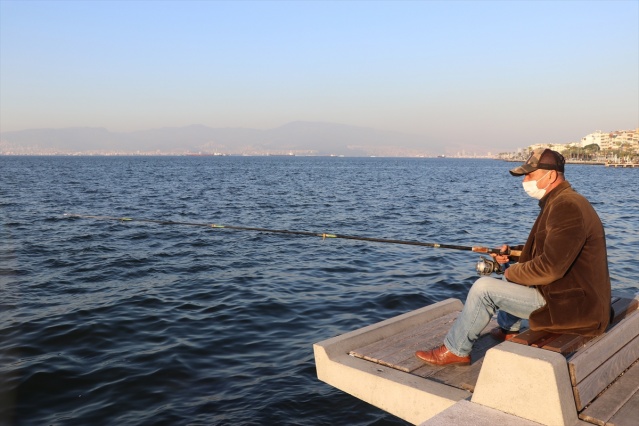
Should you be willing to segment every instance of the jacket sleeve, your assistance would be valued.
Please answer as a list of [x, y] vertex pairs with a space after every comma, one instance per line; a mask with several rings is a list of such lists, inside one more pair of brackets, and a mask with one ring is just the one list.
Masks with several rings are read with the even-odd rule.
[[535, 251], [536, 255], [528, 261], [512, 265], [509, 269], [508, 274], [509, 281], [525, 285], [547, 285], [563, 277], [577, 257], [586, 241], [587, 233], [584, 223], [583, 214], [578, 205], [568, 200], [562, 200], [548, 206], [546, 226], [542, 227], [534, 236]]

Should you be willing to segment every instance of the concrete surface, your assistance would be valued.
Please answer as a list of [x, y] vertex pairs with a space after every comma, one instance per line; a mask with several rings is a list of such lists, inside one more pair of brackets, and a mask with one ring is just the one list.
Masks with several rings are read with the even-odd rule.
[[418, 424], [453, 405], [458, 401], [471, 397], [469, 392], [357, 358], [347, 355], [350, 351], [391, 336], [407, 328], [420, 324], [425, 324], [434, 319], [463, 308], [461, 301], [454, 299], [449, 299], [421, 309], [314, 344], [315, 362], [319, 379], [339, 389], [413, 424]]
[[546, 425], [573, 425], [579, 422], [565, 357], [558, 353], [505, 341], [487, 352], [471, 401], [507, 413]]

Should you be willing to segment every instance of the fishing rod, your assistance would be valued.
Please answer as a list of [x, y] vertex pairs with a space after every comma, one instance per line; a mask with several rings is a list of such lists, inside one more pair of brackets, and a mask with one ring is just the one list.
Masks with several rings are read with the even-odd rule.
[[225, 229], [296, 235], [320, 237], [323, 239], [329, 238], [353, 240], [382, 243], [397, 244], [459, 250], [476, 252], [478, 253], [507, 255], [513, 258], [518, 258], [521, 254], [521, 250], [511, 250], [503, 251], [480, 246], [466, 246], [445, 244], [413, 241], [358, 236], [327, 233], [275, 229], [241, 226], [176, 221], [123, 217], [100, 216], [73, 214], [64, 214], [64, 216], [71, 218], [75, 218], [129, 222], [136, 222], [151, 223], [163, 225], [178, 225], [195, 226], [219, 229]]

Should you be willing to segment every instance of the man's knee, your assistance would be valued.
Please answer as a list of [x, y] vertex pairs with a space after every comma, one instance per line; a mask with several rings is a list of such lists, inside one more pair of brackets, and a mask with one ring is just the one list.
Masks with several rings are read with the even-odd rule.
[[469, 293], [476, 293], [476, 295], [481, 295], [491, 292], [489, 291], [497, 285], [501, 284], [501, 280], [490, 277], [481, 277], [475, 281], [469, 292]]
[[479, 288], [488, 288], [492, 287], [496, 285], [502, 284], [502, 280], [487, 276], [483, 276], [476, 280], [473, 286], [477, 286]]

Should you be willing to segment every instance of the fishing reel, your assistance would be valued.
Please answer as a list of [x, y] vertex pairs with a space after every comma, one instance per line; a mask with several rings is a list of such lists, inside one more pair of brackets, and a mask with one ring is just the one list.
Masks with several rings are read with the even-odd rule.
[[503, 274], [505, 270], [505, 265], [503, 266], [496, 261], [483, 256], [482, 255], [476, 265], [476, 270], [479, 275], [483, 276], [487, 276], [493, 273], [499, 274]]

